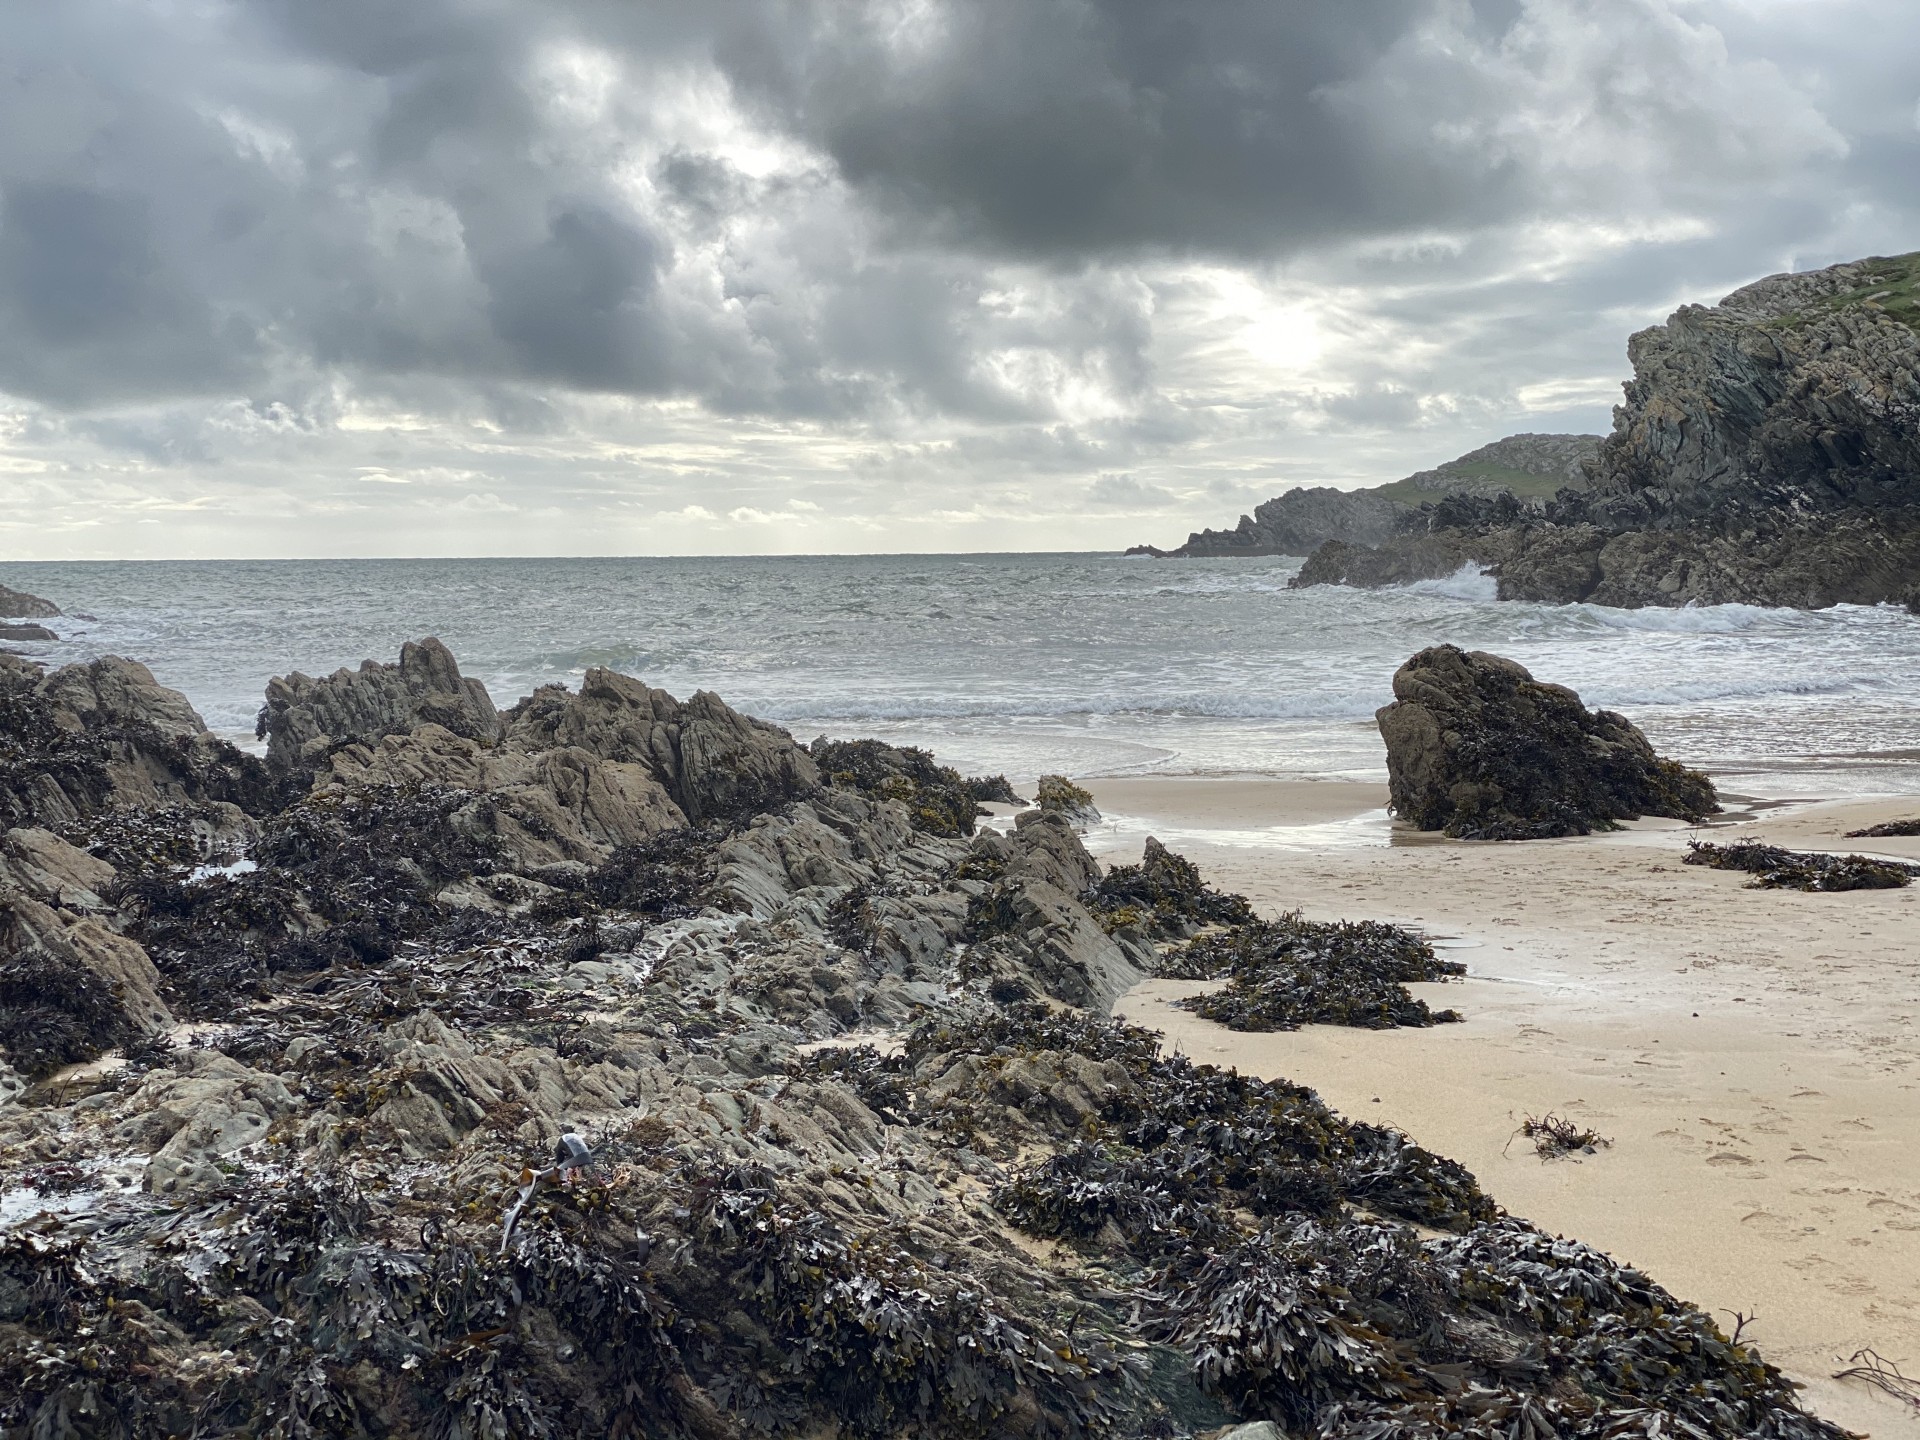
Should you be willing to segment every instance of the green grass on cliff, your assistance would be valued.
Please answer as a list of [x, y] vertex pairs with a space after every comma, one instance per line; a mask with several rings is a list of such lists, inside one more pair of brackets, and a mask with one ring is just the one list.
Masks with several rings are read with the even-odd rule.
[[[1445, 476], [1464, 485], [1491, 482], [1504, 486], [1520, 498], [1552, 498], [1561, 488], [1577, 483], [1562, 476], [1547, 476], [1490, 463], [1451, 463], [1436, 468]], [[1417, 488], [1410, 477], [1378, 487], [1376, 492], [1394, 501], [1416, 506], [1439, 499], [1446, 491]]]
[[1876, 276], [1871, 282], [1829, 297], [1803, 310], [1783, 315], [1774, 323], [1787, 328], [1796, 328], [1826, 315], [1858, 306], [1867, 306], [1878, 309], [1911, 328], [1920, 329], [1920, 251], [1893, 257], [1872, 257]]

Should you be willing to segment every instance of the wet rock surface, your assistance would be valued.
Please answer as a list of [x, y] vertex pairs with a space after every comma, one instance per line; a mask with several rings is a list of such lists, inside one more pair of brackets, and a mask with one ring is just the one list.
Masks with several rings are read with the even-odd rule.
[[1416, 827], [1467, 839], [1520, 840], [1584, 834], [1648, 815], [1698, 820], [1720, 808], [1708, 777], [1657, 755], [1640, 731], [1618, 713], [1587, 710], [1572, 690], [1535, 680], [1524, 667], [1502, 657], [1443, 644], [1417, 653], [1393, 677], [1394, 702], [1378, 711], [1377, 719], [1387, 750], [1391, 804], [1396, 815]]
[[[1061, 813], [1031, 809], [1009, 833], [951, 833], [953, 814], [884, 793], [892, 756], [875, 753], [879, 780], [815, 763], [774, 728], [598, 671], [577, 694], [549, 690], [506, 712], [493, 736], [462, 734], [437, 713], [380, 711], [385, 731], [298, 750], [311, 783], [252, 787], [229, 801], [59, 771], [62, 738], [103, 728], [14, 673], [8, 761], [87, 803], [11, 816], [0, 849], [0, 1015], [31, 993], [50, 1014], [0, 1037], [0, 1430], [11, 1435], [724, 1436], [1187, 1436], [1243, 1422], [1255, 1434], [1837, 1437], [1749, 1347], [1633, 1270], [1504, 1215], [1465, 1170], [1388, 1130], [1342, 1119], [1308, 1090], [1195, 1064], [1102, 1012], [1179, 943], [1244, 956], [1251, 975], [1296, 942], [1319, 945], [1324, 963], [1289, 971], [1302, 994], [1337, 985], [1355, 955], [1432, 965], [1400, 937], [1260, 921], [1165, 848], [1103, 874]], [[542, 837], [512, 792], [563, 787], [521, 767], [559, 754], [642, 772], [665, 798], [638, 840], [593, 839], [584, 804]], [[81, 960], [75, 930], [117, 941], [127, 969]], [[171, 1019], [142, 1009], [134, 951]], [[135, 686], [159, 735], [170, 706]]]

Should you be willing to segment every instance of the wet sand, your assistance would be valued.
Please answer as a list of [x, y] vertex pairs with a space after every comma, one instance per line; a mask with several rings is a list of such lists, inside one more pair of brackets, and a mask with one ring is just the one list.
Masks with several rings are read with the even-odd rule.
[[[1741, 1311], [1766, 1355], [1801, 1381], [1816, 1412], [1876, 1436], [1920, 1436], [1920, 1412], [1829, 1375], [1865, 1346], [1920, 1374], [1920, 889], [1822, 895], [1746, 890], [1744, 875], [1681, 865], [1690, 827], [1654, 820], [1611, 835], [1495, 847], [1393, 833], [1381, 808], [1384, 787], [1331, 782], [1136, 779], [1086, 782], [1112, 820], [1088, 838], [1104, 859], [1133, 860], [1149, 830], [1199, 863], [1212, 883], [1247, 894], [1265, 913], [1298, 908], [1314, 918], [1381, 918], [1423, 927], [1470, 968], [1466, 982], [1413, 987], [1433, 1004], [1461, 1010], [1463, 1024], [1379, 1033], [1318, 1026], [1295, 1033], [1238, 1035], [1169, 1004], [1205, 984], [1152, 980], [1122, 999], [1117, 1014], [1158, 1029], [1194, 1057], [1312, 1085], [1343, 1113], [1391, 1124], [1472, 1168], [1496, 1200], [1548, 1229], [1594, 1243], [1732, 1323]], [[1920, 798], [1739, 811], [1710, 835], [1920, 858], [1920, 840], [1844, 840], [1841, 831], [1920, 813]], [[1513, 1132], [1523, 1118], [1553, 1110], [1613, 1139], [1597, 1155], [1544, 1163]]]

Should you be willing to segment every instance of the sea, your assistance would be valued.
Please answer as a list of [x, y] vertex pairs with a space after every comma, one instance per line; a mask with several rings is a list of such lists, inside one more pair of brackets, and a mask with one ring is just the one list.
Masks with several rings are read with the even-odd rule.
[[588, 667], [609, 666], [682, 696], [703, 688], [806, 739], [869, 736], [926, 748], [964, 772], [1087, 777], [1155, 773], [1383, 779], [1386, 765], [1372, 714], [1390, 699], [1394, 669], [1418, 649], [1441, 642], [1497, 652], [1639, 723], [1662, 752], [1715, 772], [1726, 789], [1775, 798], [1920, 791], [1920, 619], [1892, 606], [1793, 611], [1739, 605], [1636, 610], [1496, 602], [1492, 580], [1470, 568], [1449, 579], [1380, 590], [1287, 587], [1298, 559], [1161, 560], [1096, 553], [702, 558], [21, 562], [0, 564], [0, 582], [51, 598], [68, 612], [55, 643], [8, 643], [54, 664], [114, 653], [136, 658], [189, 697], [213, 729], [249, 747], [268, 677], [394, 659], [405, 639], [437, 635], [503, 707], [541, 684], [576, 684]]

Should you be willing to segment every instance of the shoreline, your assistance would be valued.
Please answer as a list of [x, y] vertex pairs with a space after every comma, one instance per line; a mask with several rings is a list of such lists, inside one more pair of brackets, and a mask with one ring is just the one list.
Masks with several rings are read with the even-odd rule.
[[[1868, 1345], [1913, 1372], [1920, 1363], [1920, 1153], [1909, 1142], [1920, 1086], [1920, 889], [1830, 894], [1746, 890], [1743, 876], [1678, 863], [1695, 828], [1804, 848], [1862, 850], [1920, 860], [1920, 838], [1847, 841], [1841, 831], [1920, 813], [1920, 796], [1748, 803], [1706, 828], [1655, 819], [1599, 836], [1493, 846], [1394, 831], [1383, 811], [1385, 787], [1350, 781], [1133, 777], [1082, 782], [1115, 818], [1086, 837], [1101, 860], [1132, 862], [1149, 832], [1196, 862], [1211, 885], [1246, 894], [1263, 913], [1298, 908], [1314, 919], [1381, 919], [1422, 928], [1470, 970], [1464, 982], [1409, 987], [1436, 1007], [1461, 1010], [1463, 1023], [1383, 1032], [1319, 1026], [1275, 1034], [1235, 1033], [1171, 1004], [1208, 983], [1149, 980], [1120, 999], [1115, 1015], [1153, 1028], [1194, 1058], [1313, 1086], [1341, 1113], [1394, 1126], [1467, 1165], [1512, 1212], [1635, 1264], [1730, 1327], [1740, 1311], [1765, 1355], [1802, 1383], [1817, 1414], [1876, 1436], [1920, 1436], [1920, 1412], [1830, 1374]], [[1591, 1126], [1614, 1142], [1594, 1156], [1545, 1163], [1512, 1134], [1525, 1116], [1554, 1112]]]

